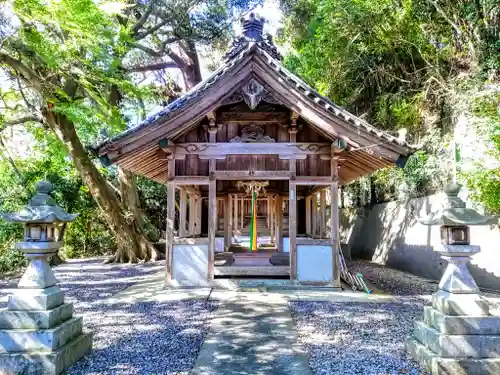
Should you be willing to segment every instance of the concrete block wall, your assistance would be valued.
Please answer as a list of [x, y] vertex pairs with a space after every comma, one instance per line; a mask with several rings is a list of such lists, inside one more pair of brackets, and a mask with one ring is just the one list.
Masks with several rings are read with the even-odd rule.
[[[431, 196], [403, 201], [397, 201], [376, 205], [360, 213], [353, 209], [341, 209], [341, 233], [343, 242], [349, 243], [352, 257], [367, 259], [431, 279], [439, 280], [447, 264], [432, 249], [433, 245], [439, 243], [439, 227], [421, 225], [416, 218], [424, 216], [429, 212], [437, 209], [443, 204], [444, 194], [437, 194]], [[471, 243], [481, 246], [482, 252], [474, 256], [469, 269], [480, 287], [500, 290], [500, 229], [496, 226], [472, 226], [471, 231]]]

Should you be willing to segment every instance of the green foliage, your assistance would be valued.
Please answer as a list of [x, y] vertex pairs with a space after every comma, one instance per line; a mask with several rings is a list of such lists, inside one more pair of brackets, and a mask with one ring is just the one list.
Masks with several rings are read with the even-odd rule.
[[492, 167], [485, 167], [484, 163], [478, 162], [474, 171], [462, 174], [471, 193], [471, 197], [485, 206], [486, 209], [493, 214], [500, 215], [500, 109], [499, 105], [500, 101], [500, 92], [495, 92], [492, 94], [479, 96], [472, 101], [471, 107], [473, 114], [485, 120], [478, 125], [479, 130], [487, 134], [490, 141], [490, 147], [485, 156], [490, 158], [490, 160], [496, 160], [496, 165]]
[[[410, 157], [403, 169], [389, 168], [374, 173], [369, 179], [349, 184], [344, 190], [358, 206], [401, 198], [422, 196], [440, 190], [451, 178], [451, 151], [449, 146], [452, 136], [453, 122], [469, 99], [466, 94], [459, 104], [455, 98], [460, 93], [484, 85], [486, 77], [494, 78], [500, 70], [500, 4], [494, 0], [465, 1], [387, 0], [282, 0], [281, 4], [287, 19], [279, 39], [290, 44], [294, 50], [284, 59], [287, 66], [300, 75], [323, 94], [382, 129], [392, 133], [402, 128], [408, 129], [409, 140], [423, 147]], [[500, 189], [497, 169], [487, 170], [478, 165], [477, 173], [465, 177], [474, 197], [495, 213], [499, 211], [498, 196]], [[487, 102], [477, 103], [471, 112], [490, 124], [497, 123], [496, 130], [498, 135], [498, 96], [487, 95]], [[491, 143], [496, 145], [490, 152], [490, 157], [499, 161], [497, 137], [490, 132]]]

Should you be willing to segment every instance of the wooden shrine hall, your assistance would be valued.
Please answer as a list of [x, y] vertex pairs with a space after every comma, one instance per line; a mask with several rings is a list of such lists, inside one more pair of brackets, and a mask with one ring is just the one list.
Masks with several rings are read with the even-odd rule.
[[[242, 35], [236, 38], [226, 55], [222, 66], [207, 79], [142, 123], [103, 143], [96, 149], [104, 165], [115, 164], [167, 186], [166, 277], [168, 282], [184, 285], [207, 285], [217, 276], [284, 276], [301, 283], [340, 286], [340, 256], [338, 193], [339, 186], [384, 167], [396, 164], [403, 166], [412, 149], [405, 141], [377, 129], [332, 103], [281, 65], [281, 57], [270, 36], [263, 33], [263, 21], [252, 14], [243, 22]], [[256, 245], [249, 236], [255, 223]]]

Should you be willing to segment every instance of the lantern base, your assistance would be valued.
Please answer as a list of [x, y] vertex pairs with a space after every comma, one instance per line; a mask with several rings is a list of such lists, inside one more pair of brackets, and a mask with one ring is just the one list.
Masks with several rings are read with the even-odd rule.
[[9, 296], [8, 309], [0, 311], [0, 375], [23, 375], [27, 374], [48, 375], [58, 375], [85, 355], [91, 350], [92, 342], [92, 333], [83, 331], [83, 319], [79, 317], [73, 317], [73, 305], [64, 303], [64, 294], [57, 285], [43, 289], [17, 289]]
[[439, 356], [413, 338], [409, 338], [406, 343], [406, 350], [413, 359], [417, 362], [427, 371], [433, 375], [494, 375], [500, 373], [500, 358], [444, 358]]
[[31, 311], [44, 310], [49, 310], [55, 307], [62, 305], [64, 301], [64, 295], [58, 286], [55, 286], [44, 289], [17, 289], [9, 296], [8, 303], [8, 309], [11, 310]]
[[90, 352], [92, 345], [92, 332], [82, 332], [79, 336], [55, 351], [45, 353], [37, 351], [38, 352], [4, 353], [0, 353], [0, 367], [2, 375], [17, 375], [26, 374], [49, 375], [57, 375], [61, 373], [66, 369], [74, 364], [85, 355]]

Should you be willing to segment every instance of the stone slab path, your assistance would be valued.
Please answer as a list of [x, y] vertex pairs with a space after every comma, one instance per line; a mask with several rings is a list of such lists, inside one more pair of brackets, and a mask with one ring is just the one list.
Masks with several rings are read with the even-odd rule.
[[203, 345], [191, 375], [261, 375], [265, 374], [284, 375], [311, 375], [307, 355], [297, 340], [297, 333], [287, 303], [287, 299], [276, 295], [264, 295], [248, 293], [237, 293], [222, 300], [212, 323], [210, 332]]

